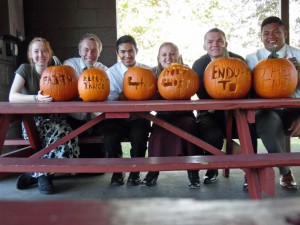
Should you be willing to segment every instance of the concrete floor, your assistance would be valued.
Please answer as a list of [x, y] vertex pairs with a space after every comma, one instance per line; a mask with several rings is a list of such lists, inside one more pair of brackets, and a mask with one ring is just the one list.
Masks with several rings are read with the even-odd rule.
[[[234, 169], [230, 171], [230, 177], [226, 178], [222, 176], [222, 171], [219, 169], [219, 176], [217, 182], [213, 184], [205, 184], [201, 183], [200, 189], [189, 189], [187, 186], [188, 180], [186, 171], [165, 171], [161, 172], [156, 185], [152, 187], [142, 186], [136, 186], [134, 187], [125, 185], [116, 187], [110, 185], [111, 174], [109, 173], [102, 175], [90, 175], [86, 176], [80, 175], [75, 176], [63, 174], [56, 174], [54, 180], [55, 190], [55, 194], [47, 195], [40, 194], [37, 187], [33, 187], [25, 190], [20, 190], [16, 189], [17, 173], [11, 176], [0, 180], [0, 200], [69, 200], [73, 199], [80, 200], [84, 200], [88, 199], [95, 200], [125, 199], [132, 198], [155, 198], [159, 197], [164, 198], [190, 198], [200, 200], [226, 200], [231, 199], [242, 200], [249, 199], [248, 192], [243, 191], [242, 187], [244, 180], [244, 174], [242, 170], [238, 169]], [[300, 190], [294, 191], [288, 191], [280, 187], [278, 169], [275, 167], [276, 179], [275, 177], [276, 191], [276, 197], [264, 196], [264, 199], [300, 197]], [[300, 186], [300, 167], [293, 167], [293, 173]], [[300, 151], [299, 146], [292, 143], [292, 151]], [[201, 179], [204, 175], [206, 171], [200, 171]], [[146, 175], [146, 171], [141, 174], [142, 179]], [[265, 152], [265, 149], [259, 149], [259, 152]], [[127, 172], [126, 179], [129, 175]]]

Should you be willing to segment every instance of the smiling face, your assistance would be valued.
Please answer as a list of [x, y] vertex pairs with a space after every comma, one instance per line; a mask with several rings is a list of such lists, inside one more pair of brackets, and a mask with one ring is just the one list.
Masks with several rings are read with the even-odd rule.
[[47, 48], [43, 42], [39, 41], [34, 41], [30, 47], [29, 56], [31, 62], [32, 62], [36, 65], [42, 67], [46, 67], [50, 60], [50, 54]]
[[79, 50], [79, 55], [80, 55], [83, 62], [87, 67], [92, 67], [94, 64], [98, 59], [100, 55], [100, 47], [96, 41], [87, 39], [85, 39], [81, 42]]
[[213, 59], [217, 58], [222, 57], [222, 51], [223, 53], [222, 47], [227, 47], [227, 43], [224, 35], [220, 32], [209, 32], [205, 35], [204, 46], [204, 50], [208, 52], [206, 53]]
[[130, 67], [134, 66], [136, 62], [136, 60], [135, 58], [138, 50], [135, 47], [132, 43], [126, 42], [127, 43], [120, 44], [118, 47], [117, 54], [123, 64], [124, 65], [129, 68]]
[[175, 46], [173, 46], [170, 44], [166, 44], [161, 47], [158, 56], [158, 63], [161, 64], [162, 68], [165, 68], [171, 65], [171, 63], [175, 63], [179, 61], [178, 60], [179, 54], [178, 49], [175, 48]]
[[278, 50], [282, 48], [285, 43], [285, 39], [287, 38], [287, 32], [284, 28], [284, 27], [277, 23], [269, 23], [271, 24], [266, 24], [262, 29], [261, 33], [262, 33], [261, 39], [266, 49], [267, 49], [270, 51], [272, 51], [273, 46], [275, 45], [279, 46], [277, 48]]

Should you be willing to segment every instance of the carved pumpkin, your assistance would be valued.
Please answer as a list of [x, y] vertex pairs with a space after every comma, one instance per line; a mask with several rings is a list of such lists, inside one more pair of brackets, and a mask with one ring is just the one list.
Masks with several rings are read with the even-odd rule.
[[78, 89], [80, 98], [84, 101], [94, 102], [97, 101], [105, 101], [107, 98], [110, 92], [110, 83], [108, 77], [108, 76], [105, 71], [95, 68], [90, 68], [85, 70], [84, 70], [80, 76], [78, 82]]
[[209, 63], [206, 68], [204, 74], [204, 85], [207, 92], [212, 98], [217, 99], [236, 99], [245, 97], [250, 90], [251, 86], [251, 72], [246, 63], [242, 60], [237, 58], [230, 58], [227, 51], [224, 47], [224, 56], [216, 59]]
[[276, 45], [268, 59], [261, 60], [255, 67], [253, 71], [254, 89], [256, 93], [261, 97], [266, 98], [283, 98], [288, 97], [293, 94], [297, 86], [298, 80], [298, 76], [297, 71], [294, 65], [288, 60], [283, 58], [279, 58], [276, 54]]
[[158, 78], [158, 89], [161, 96], [165, 99], [171, 100], [188, 99], [192, 97], [198, 90], [200, 85], [200, 80], [196, 72], [188, 67], [178, 63], [172, 63], [169, 67], [165, 68], [160, 74]]
[[147, 100], [152, 98], [155, 94], [157, 90], [157, 82], [156, 77], [153, 71], [152, 70], [136, 66], [130, 68], [125, 72], [123, 82], [123, 89], [125, 97], [129, 100]]
[[50, 95], [53, 99], [53, 101], [70, 101], [75, 99], [78, 95], [77, 84], [78, 78], [76, 72], [72, 67], [65, 65], [61, 65], [57, 66], [51, 66], [46, 68], [43, 72], [41, 76], [40, 83], [40, 91], [41, 89], [43, 95]]

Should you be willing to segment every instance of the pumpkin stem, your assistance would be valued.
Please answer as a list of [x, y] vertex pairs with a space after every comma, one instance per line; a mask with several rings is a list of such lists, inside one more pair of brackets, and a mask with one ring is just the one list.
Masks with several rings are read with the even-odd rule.
[[183, 65], [184, 64], [183, 61], [182, 55], [179, 55], [178, 59], [178, 63]]
[[229, 58], [229, 53], [226, 47], [223, 46], [222, 49], [222, 56], [225, 58]]
[[271, 54], [267, 57], [270, 58], [277, 58], [280, 56], [276, 53], [277, 51], [277, 47], [279, 46], [275, 45], [272, 47], [272, 49]]

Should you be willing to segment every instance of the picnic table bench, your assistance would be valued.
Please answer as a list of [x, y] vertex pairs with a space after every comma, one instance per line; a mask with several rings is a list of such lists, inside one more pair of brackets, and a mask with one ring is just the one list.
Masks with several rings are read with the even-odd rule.
[[[248, 123], [255, 123], [255, 110], [265, 108], [295, 108], [300, 107], [300, 99], [242, 99], [238, 100], [173, 100], [133, 101], [95, 102], [70, 102], [32, 103], [16, 103], [0, 102], [0, 121], [2, 129], [0, 131], [0, 149], [3, 149], [10, 121], [17, 115], [21, 118], [28, 134], [30, 146], [1, 156], [0, 161], [0, 172], [49, 172], [78, 173], [148, 171], [202, 169], [241, 168], [246, 172], [249, 192], [249, 197], [253, 199], [262, 199], [263, 192], [270, 196], [275, 195], [275, 177], [273, 167], [282, 166], [300, 166], [300, 153], [264, 154], [254, 154]], [[132, 115], [147, 119], [185, 139], [213, 154], [212, 156], [198, 156], [158, 157], [123, 159], [40, 159], [41, 156], [76, 136], [103, 120], [111, 118], [128, 118]], [[151, 111], [183, 111], [185, 110], [224, 110], [230, 114], [229, 121], [235, 118], [241, 147], [240, 155], [228, 155], [198, 138], [150, 114]], [[35, 125], [33, 119], [33, 114], [60, 113], [78, 113], [82, 112], [104, 112], [46, 148], [41, 149]], [[230, 122], [227, 128], [230, 132]], [[19, 158], [22, 154], [26, 158]], [[229, 133], [227, 139], [231, 138]]]

